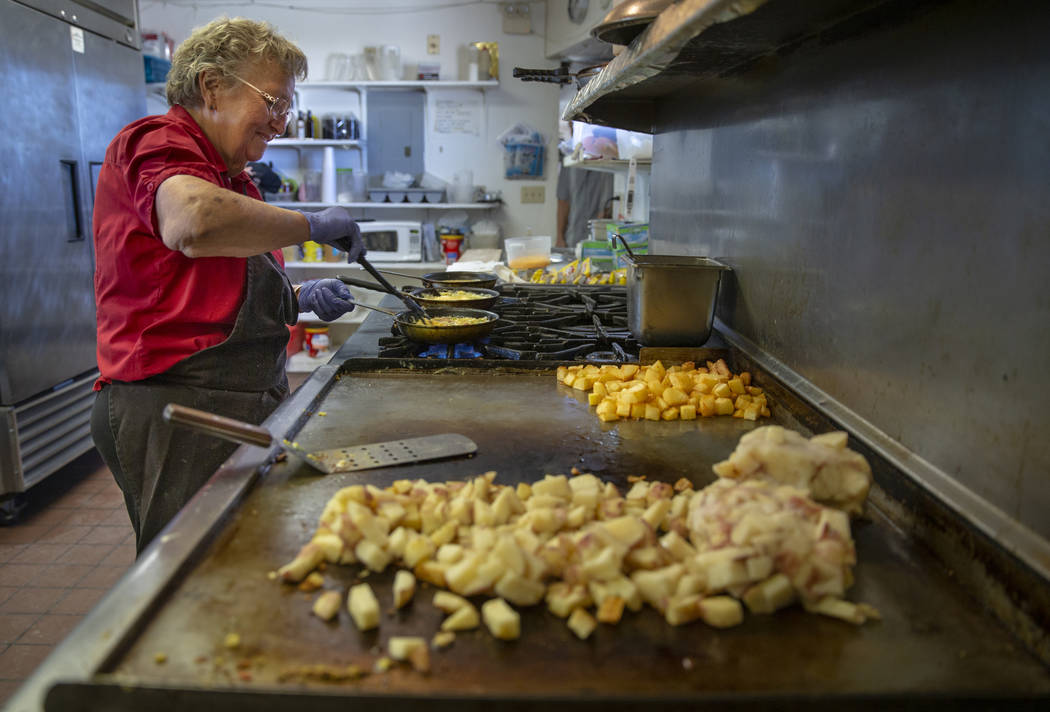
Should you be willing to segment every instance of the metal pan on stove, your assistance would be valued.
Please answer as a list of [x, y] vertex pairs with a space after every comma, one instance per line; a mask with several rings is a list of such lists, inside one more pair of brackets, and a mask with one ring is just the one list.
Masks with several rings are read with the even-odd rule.
[[[457, 308], [488, 309], [494, 305], [500, 296], [499, 292], [491, 289], [440, 286], [413, 289], [409, 293], [411, 297], [429, 311], [439, 308]], [[457, 293], [456, 298], [441, 298], [443, 293], [447, 294], [451, 292]]]
[[400, 330], [410, 340], [425, 344], [449, 344], [475, 342], [489, 335], [499, 319], [499, 315], [490, 311], [478, 309], [440, 307], [427, 309], [428, 318], [463, 317], [474, 319], [485, 319], [482, 322], [456, 325], [440, 325], [423, 323], [419, 317], [410, 311], [396, 312], [358, 302], [357, 306], [380, 312], [392, 317]]
[[381, 274], [388, 274], [421, 281], [428, 287], [465, 288], [492, 289], [499, 279], [498, 275], [492, 273], [461, 271], [448, 271], [428, 273], [421, 276], [413, 275], [385, 270], [381, 270]]

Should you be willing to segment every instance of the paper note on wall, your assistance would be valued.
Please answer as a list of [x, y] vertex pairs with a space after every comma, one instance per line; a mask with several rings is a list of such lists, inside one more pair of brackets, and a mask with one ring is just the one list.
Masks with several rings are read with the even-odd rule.
[[449, 99], [440, 99], [435, 101], [434, 108], [434, 132], [442, 134], [459, 134], [478, 135], [480, 131], [481, 106], [480, 101], [469, 101]]

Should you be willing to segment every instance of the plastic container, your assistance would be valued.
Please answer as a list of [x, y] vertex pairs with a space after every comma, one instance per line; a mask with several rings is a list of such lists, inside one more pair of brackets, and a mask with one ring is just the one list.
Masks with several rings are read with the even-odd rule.
[[441, 232], [440, 237], [446, 265], [454, 264], [458, 260], [462, 253], [464, 235], [451, 232]]
[[505, 242], [505, 247], [507, 258], [507, 266], [513, 270], [519, 270], [541, 268], [549, 264], [551, 260], [551, 247], [552, 241], [550, 236], [532, 236], [526, 237], [508, 238]]
[[306, 327], [304, 331], [304, 347], [310, 357], [315, 358], [327, 352], [330, 345], [329, 329], [326, 325], [322, 327]]
[[488, 249], [499, 248], [500, 230], [498, 225], [491, 221], [480, 221], [471, 226], [471, 232], [469, 240], [471, 248]]

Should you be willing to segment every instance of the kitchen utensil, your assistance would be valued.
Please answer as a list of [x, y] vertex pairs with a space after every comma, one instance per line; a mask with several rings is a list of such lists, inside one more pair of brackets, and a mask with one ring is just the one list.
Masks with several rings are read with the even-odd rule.
[[617, 5], [606, 15], [602, 22], [593, 28], [591, 34], [598, 40], [612, 44], [628, 45], [651, 24], [662, 11], [672, 4], [676, 0], [628, 0]]
[[530, 236], [524, 237], [507, 238], [504, 243], [507, 259], [507, 266], [513, 270], [518, 270], [540, 268], [547, 266], [551, 261], [551, 236]]
[[452, 317], [481, 317], [486, 319], [484, 323], [444, 326], [423, 324], [418, 321], [412, 312], [395, 312], [382, 308], [359, 303], [359, 306], [391, 316], [403, 334], [410, 340], [427, 344], [449, 344], [475, 342], [485, 337], [491, 332], [499, 318], [499, 314], [481, 309], [455, 308], [430, 308], [427, 313], [433, 317], [447, 316]]
[[577, 90], [581, 89], [594, 77], [600, 73], [607, 63], [602, 63], [585, 67], [576, 72], [571, 72], [565, 66], [554, 69], [532, 69], [515, 67], [512, 72], [513, 76], [524, 81], [531, 81], [562, 84], [568, 84], [574, 82]]
[[460, 288], [460, 287], [490, 289], [494, 287], [499, 279], [498, 275], [492, 273], [461, 271], [451, 271], [427, 273], [422, 276], [413, 275], [386, 270], [381, 270], [382, 273], [421, 281], [427, 286], [438, 286]]
[[376, 270], [363, 255], [358, 258], [358, 263], [378, 281], [387, 292], [395, 296], [406, 304], [411, 312], [425, 318], [427, 315], [426, 311], [414, 300], [398, 290]]
[[701, 346], [709, 339], [718, 291], [722, 275], [729, 267], [709, 258], [699, 257], [660, 255], [632, 255], [622, 235], [617, 234], [627, 251], [627, 298], [628, 326], [633, 336], [646, 346]]
[[[412, 289], [409, 293], [410, 297], [419, 303], [428, 310], [446, 308], [488, 309], [500, 299], [500, 295], [498, 291], [487, 289], [455, 287], [454, 290], [471, 293], [474, 297], [454, 300], [445, 300], [437, 298], [441, 290], [451, 289], [447, 287], [423, 287]], [[343, 275], [337, 277], [347, 285], [386, 293], [385, 289], [379, 285]], [[507, 302], [517, 302], [518, 300], [506, 298]]]
[[[308, 452], [296, 443], [284, 439], [282, 443], [286, 450], [306, 464], [326, 474], [355, 471], [431, 460], [473, 453], [478, 449], [476, 443], [461, 434], [447, 433], [442, 434]], [[170, 423], [192, 428], [236, 443], [270, 447], [274, 436], [263, 427], [184, 406], [168, 403], [163, 410], [163, 418]]]

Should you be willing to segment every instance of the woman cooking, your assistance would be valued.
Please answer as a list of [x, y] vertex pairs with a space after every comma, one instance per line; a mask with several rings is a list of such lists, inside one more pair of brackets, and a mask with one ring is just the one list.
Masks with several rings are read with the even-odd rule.
[[162, 407], [172, 402], [260, 424], [289, 392], [284, 363], [289, 329], [300, 311], [312, 311], [329, 321], [355, 308], [348, 288], [336, 279], [315, 280], [293, 288], [284, 272], [280, 248], [311, 240], [343, 249], [353, 263], [364, 251], [358, 227], [342, 207], [304, 214], [265, 204], [244, 167], [261, 158], [270, 140], [284, 132], [296, 80], [305, 78], [308, 64], [302, 51], [262, 22], [222, 18], [194, 31], [175, 53], [166, 86], [168, 114], [143, 118], [124, 128], [110, 144], [97, 183], [94, 219], [96, 274], [98, 390], [91, 423], [93, 439], [124, 494], [140, 553], [231, 453], [234, 445], [162, 422]]

